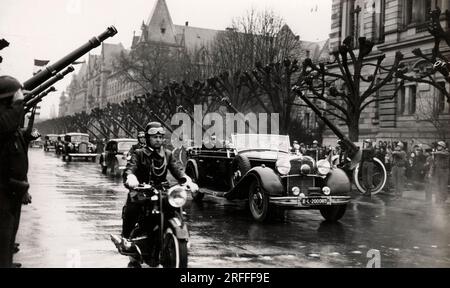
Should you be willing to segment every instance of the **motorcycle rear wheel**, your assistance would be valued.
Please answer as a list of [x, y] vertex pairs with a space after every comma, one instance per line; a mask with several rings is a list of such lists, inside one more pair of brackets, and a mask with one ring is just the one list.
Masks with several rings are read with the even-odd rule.
[[187, 268], [188, 258], [187, 241], [183, 239], [178, 239], [173, 232], [171, 228], [168, 228], [164, 234], [163, 246], [162, 253], [162, 263], [161, 263], [164, 268]]

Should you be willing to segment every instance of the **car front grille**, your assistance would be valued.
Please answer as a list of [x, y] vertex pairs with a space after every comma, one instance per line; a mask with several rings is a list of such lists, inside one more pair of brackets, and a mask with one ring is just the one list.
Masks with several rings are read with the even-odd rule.
[[286, 184], [287, 192], [288, 196], [293, 196], [292, 189], [292, 188], [297, 187], [299, 187], [301, 193], [305, 193], [305, 195], [307, 195], [314, 190], [315, 184], [315, 178], [310, 176], [293, 176], [289, 177], [286, 177]]
[[80, 143], [78, 147], [78, 152], [81, 153], [87, 153], [88, 151], [88, 145], [85, 143]]

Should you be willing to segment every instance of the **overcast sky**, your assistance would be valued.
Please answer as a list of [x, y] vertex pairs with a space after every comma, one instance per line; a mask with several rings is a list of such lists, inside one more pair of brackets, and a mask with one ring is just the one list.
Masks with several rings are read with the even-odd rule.
[[[100, 34], [110, 25], [114, 25], [119, 32], [116, 36], [107, 40], [108, 44], [121, 42], [126, 48], [130, 48], [133, 31], [139, 32], [142, 21], [147, 20], [156, 0], [4, 0], [0, 0], [0, 39], [4, 38], [10, 42], [10, 46], [0, 51], [3, 61], [0, 65], [0, 75], [11, 75], [23, 82], [33, 74], [33, 59], [38, 59], [55, 61], [86, 42], [93, 36]], [[243, 15], [252, 8], [259, 10], [270, 9], [285, 20], [295, 34], [300, 35], [301, 40], [318, 41], [327, 39], [331, 29], [331, 0], [166, 0], [174, 24], [183, 25], [188, 20], [190, 26], [222, 30], [231, 25], [232, 19]], [[58, 91], [47, 97], [41, 105], [41, 117], [48, 117], [53, 104], [57, 114], [59, 97], [70, 81], [70, 74], [56, 85]], [[99, 48], [91, 51], [92, 54], [100, 54]]]

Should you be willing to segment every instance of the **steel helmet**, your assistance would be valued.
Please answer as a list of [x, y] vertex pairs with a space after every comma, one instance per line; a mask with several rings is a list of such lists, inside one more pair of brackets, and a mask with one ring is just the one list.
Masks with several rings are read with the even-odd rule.
[[16, 79], [14, 77], [8, 76], [0, 76], [0, 99], [6, 98], [14, 95], [19, 89], [23, 88], [21, 83]]
[[446, 148], [446, 143], [443, 141], [439, 141], [437, 144], [437, 145], [442, 147], [445, 148]]

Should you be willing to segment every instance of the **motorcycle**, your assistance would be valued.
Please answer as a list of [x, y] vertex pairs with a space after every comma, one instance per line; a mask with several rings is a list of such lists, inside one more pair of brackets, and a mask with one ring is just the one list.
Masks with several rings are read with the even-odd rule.
[[132, 201], [136, 203], [141, 203], [142, 209], [137, 223], [130, 235], [130, 239], [128, 240], [116, 235], [110, 235], [112, 242], [114, 243], [120, 254], [130, 257], [130, 263], [134, 263], [134, 267], [140, 268], [141, 264], [145, 263], [151, 267], [157, 267], [161, 265], [166, 268], [186, 268], [188, 263], [188, 250], [187, 245], [189, 238], [189, 234], [188, 229], [183, 217], [184, 214], [183, 209], [187, 199], [187, 192], [191, 190], [188, 186], [178, 185], [169, 188], [168, 183], [164, 183], [157, 187], [147, 184], [142, 184], [135, 188], [130, 190], [130, 196]]

